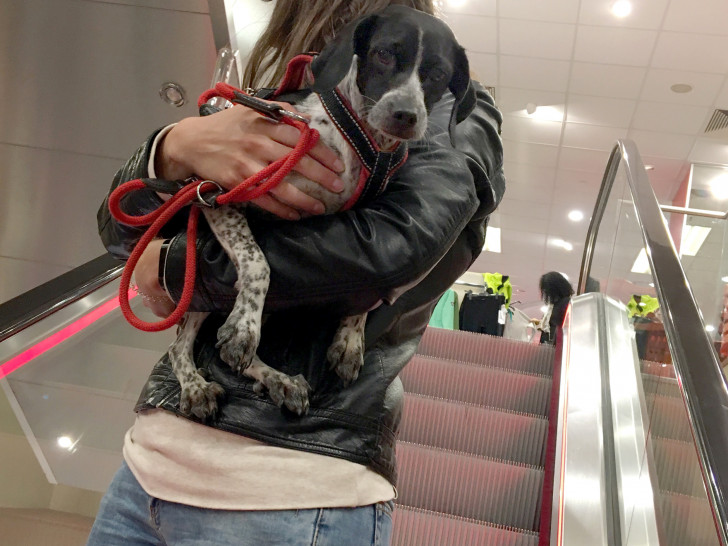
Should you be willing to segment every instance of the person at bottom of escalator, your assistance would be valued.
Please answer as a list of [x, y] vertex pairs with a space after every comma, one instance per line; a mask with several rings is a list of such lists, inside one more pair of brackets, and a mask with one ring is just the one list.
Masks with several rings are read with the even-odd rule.
[[539, 329], [541, 333], [540, 343], [546, 343], [555, 344], [557, 329], [562, 326], [567, 308], [574, 291], [570, 283], [564, 275], [556, 271], [552, 271], [542, 275], [539, 281], [539, 288], [542, 301], [547, 305], [547, 309], [543, 317], [540, 322]]

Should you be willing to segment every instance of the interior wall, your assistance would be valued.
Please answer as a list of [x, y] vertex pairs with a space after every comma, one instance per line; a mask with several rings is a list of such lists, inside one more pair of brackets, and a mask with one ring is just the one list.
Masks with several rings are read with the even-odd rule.
[[[150, 132], [183, 117], [196, 114], [196, 97], [208, 87], [216, 55], [207, 0], [0, 0], [0, 171], [0, 304], [105, 252], [97, 236], [96, 213], [115, 172]], [[166, 81], [179, 82], [187, 92], [187, 104], [179, 109], [160, 100], [159, 87]]]

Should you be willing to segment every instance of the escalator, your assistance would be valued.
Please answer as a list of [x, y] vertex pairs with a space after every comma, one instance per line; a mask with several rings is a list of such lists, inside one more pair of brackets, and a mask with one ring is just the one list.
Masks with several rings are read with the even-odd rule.
[[[722, 461], [728, 453], [728, 389], [700, 316], [633, 144], [626, 140], [615, 147], [590, 226], [579, 288], [555, 348], [482, 335], [428, 328], [413, 360], [401, 374], [406, 401], [397, 451], [400, 467], [392, 543], [397, 546], [600, 544], [728, 545], [725, 487], [728, 476]], [[86, 271], [53, 281], [0, 307], [0, 383], [4, 392], [0, 413], [12, 415], [18, 426], [1, 430], [0, 483], [11, 483], [24, 458], [35, 458], [47, 484], [52, 484], [47, 505], [23, 501], [0, 508], [0, 533], [10, 543], [32, 544], [31, 535], [56, 537], [54, 544], [83, 543], [74, 538], [62, 539], [65, 529], [81, 535], [92, 520], [93, 508], [85, 510], [86, 518], [68, 512], [62, 495], [84, 496], [87, 506], [97, 502], [121, 461], [121, 440], [133, 420], [132, 407], [150, 368], [171, 341], [171, 332], [151, 335], [130, 328], [118, 310], [118, 266], [104, 259], [85, 265]], [[669, 363], [640, 358], [624, 302], [624, 289], [637, 285], [659, 298]], [[647, 247], [652, 274], [635, 280], [622, 253]], [[584, 293], [587, 279], [598, 282], [600, 293]], [[139, 298], [131, 298], [134, 311], [144, 317]]]

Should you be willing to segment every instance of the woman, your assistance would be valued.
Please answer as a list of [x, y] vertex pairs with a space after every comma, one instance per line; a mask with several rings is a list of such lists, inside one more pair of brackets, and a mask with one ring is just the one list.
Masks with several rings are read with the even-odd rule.
[[[502, 148], [498, 134], [501, 118], [490, 96], [478, 86], [476, 110], [454, 130], [455, 149], [447, 129], [454, 99], [448, 96], [433, 108], [426, 140], [410, 146], [409, 159], [390, 181], [384, 194], [368, 205], [334, 215], [310, 217], [297, 222], [274, 221], [249, 209], [250, 226], [272, 269], [265, 311], [267, 315], [258, 352], [265, 362], [291, 375], [304, 374], [312, 388], [308, 413], [298, 418], [253, 392], [251, 381], [235, 377], [216, 352], [216, 332], [235, 296], [236, 271], [212, 234], [202, 227], [197, 240], [198, 274], [192, 309], [214, 312], [199, 331], [194, 356], [199, 369], [222, 385], [227, 394], [217, 415], [202, 424], [179, 414], [179, 387], [165, 355], [154, 368], [136, 407], [137, 419], [124, 441], [124, 463], [105, 496], [88, 543], [93, 545], [130, 544], [337, 544], [389, 544], [396, 479], [395, 442], [404, 394], [397, 375], [414, 353], [439, 296], [471, 265], [483, 246], [486, 221], [503, 195]], [[152, 135], [116, 176], [112, 188], [135, 177], [185, 178], [194, 173], [229, 188], [290, 150], [299, 135], [288, 126], [271, 124], [242, 106], [202, 118], [190, 118]], [[433, 14], [433, 0], [390, 1], [386, 0], [277, 0], [269, 26], [255, 49], [244, 85], [265, 86], [277, 81], [284, 62], [294, 53], [320, 49], [334, 30], [358, 17], [397, 2]], [[146, 249], [134, 274], [148, 307], [165, 317], [182, 291], [186, 239], [183, 228], [170, 223], [160, 239]], [[365, 362], [358, 379], [346, 388], [326, 364], [326, 353], [340, 317], [370, 310], [366, 328]], [[317, 202], [283, 184], [255, 204], [283, 218], [297, 218], [299, 210], [315, 214]], [[105, 245], [115, 256], [126, 259], [141, 233], [112, 221], [104, 203], [99, 212], [99, 229]], [[338, 166], [332, 152], [320, 144], [297, 170], [335, 191]], [[136, 214], [159, 206], [161, 199], [151, 191], [130, 194], [123, 208]], [[158, 275], [161, 246], [165, 246], [162, 274]]]

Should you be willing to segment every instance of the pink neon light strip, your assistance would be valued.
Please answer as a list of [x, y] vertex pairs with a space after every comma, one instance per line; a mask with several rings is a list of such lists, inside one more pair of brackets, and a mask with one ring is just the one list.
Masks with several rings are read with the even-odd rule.
[[[110, 312], [119, 307], [119, 297], [117, 296], [93, 310], [57, 332], [43, 339], [28, 349], [0, 365], [0, 379], [2, 379], [44, 353], [83, 330]], [[138, 295], [130, 289], [129, 294], [129, 300]]]

